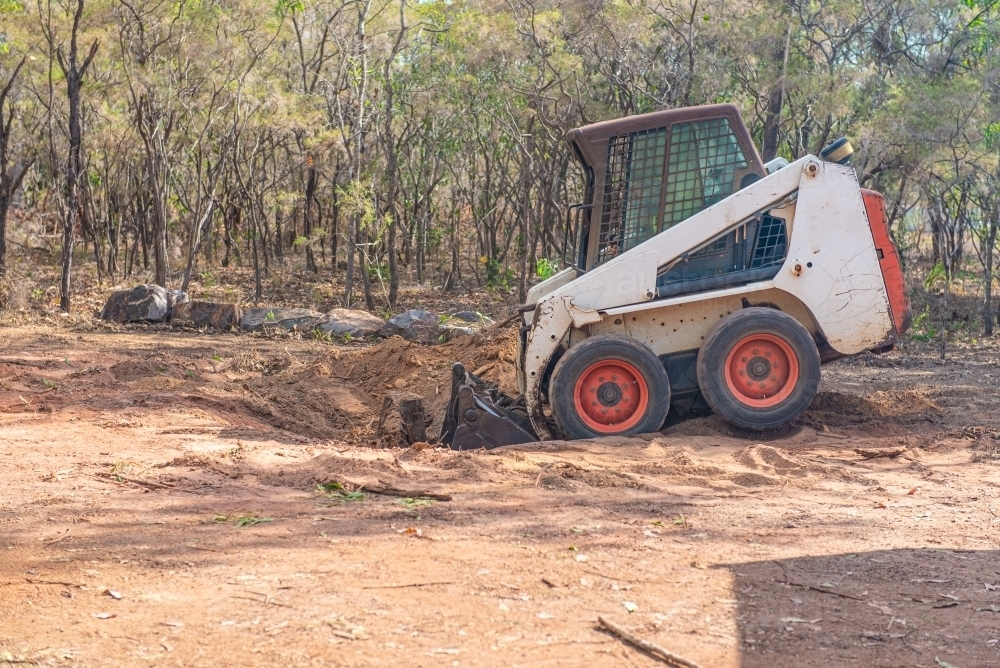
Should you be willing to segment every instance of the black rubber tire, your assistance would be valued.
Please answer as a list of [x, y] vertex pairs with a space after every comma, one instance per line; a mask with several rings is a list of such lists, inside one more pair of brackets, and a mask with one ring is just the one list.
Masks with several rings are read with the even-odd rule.
[[[628, 337], [615, 335], [602, 335], [589, 338], [571, 348], [560, 358], [553, 371], [550, 382], [549, 403], [558, 426], [569, 438], [584, 439], [615, 435], [625, 435], [657, 432], [664, 423], [670, 406], [670, 385], [668, 376], [662, 363], [650, 349], [636, 340]], [[602, 360], [620, 360], [631, 364], [643, 377], [650, 395], [643, 415], [632, 428], [611, 434], [598, 432], [590, 428], [578, 414], [573, 395], [580, 377], [591, 365]]]
[[[760, 430], [778, 427], [798, 417], [810, 404], [818, 389], [821, 363], [817, 346], [809, 333], [797, 320], [785, 313], [771, 308], [751, 307], [734, 312], [718, 323], [705, 338], [697, 358], [697, 376], [701, 393], [714, 412], [733, 424], [747, 429]], [[796, 385], [789, 396], [773, 407], [763, 408], [752, 407], [740, 401], [733, 393], [726, 381], [726, 362], [732, 349], [747, 336], [761, 333], [781, 338], [798, 358], [799, 371]]]

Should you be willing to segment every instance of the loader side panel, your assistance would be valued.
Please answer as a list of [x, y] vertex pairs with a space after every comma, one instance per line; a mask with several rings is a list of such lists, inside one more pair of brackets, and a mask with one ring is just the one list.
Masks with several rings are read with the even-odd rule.
[[862, 188], [862, 194], [871, 231], [879, 258], [879, 262], [888, 295], [891, 313], [897, 336], [908, 330], [911, 324], [912, 313], [898, 252], [890, 234], [883, 195], [875, 191]]
[[799, 185], [798, 198], [786, 263], [773, 280], [773, 285], [797, 297], [812, 313], [831, 348], [842, 355], [851, 355], [894, 342], [895, 334], [886, 288], [856, 175], [852, 167], [828, 163], [813, 162], [806, 165]]
[[615, 334], [631, 337], [647, 346], [659, 357], [698, 349], [713, 326], [726, 316], [749, 305], [776, 308], [795, 318], [815, 337], [821, 332], [808, 308], [794, 296], [784, 291], [773, 288], [767, 281], [756, 286], [749, 286], [735, 294], [716, 294], [706, 293], [690, 295], [657, 307], [604, 314], [602, 321], [588, 325], [585, 331], [575, 329], [571, 332], [570, 346], [589, 336]]

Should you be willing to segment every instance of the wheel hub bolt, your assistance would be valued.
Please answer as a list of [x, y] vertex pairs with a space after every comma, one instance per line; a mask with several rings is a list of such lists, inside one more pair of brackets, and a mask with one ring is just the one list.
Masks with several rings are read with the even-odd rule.
[[478, 415], [476, 410], [469, 408], [464, 413], [464, 417], [466, 421], [474, 421], [477, 419]]

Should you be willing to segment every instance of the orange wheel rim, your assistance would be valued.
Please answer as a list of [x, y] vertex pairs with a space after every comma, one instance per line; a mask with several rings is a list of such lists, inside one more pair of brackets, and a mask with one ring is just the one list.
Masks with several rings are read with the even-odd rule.
[[603, 360], [592, 364], [579, 376], [574, 389], [574, 402], [577, 413], [586, 426], [597, 433], [606, 434], [624, 433], [637, 425], [643, 419], [649, 400], [648, 386], [645, 379], [635, 366], [622, 360]]
[[770, 408], [779, 404], [789, 397], [798, 383], [799, 367], [797, 356], [789, 344], [783, 339], [775, 335], [762, 333], [747, 336], [738, 342], [729, 353], [725, 365], [726, 382], [730, 391], [739, 402], [754, 408]]

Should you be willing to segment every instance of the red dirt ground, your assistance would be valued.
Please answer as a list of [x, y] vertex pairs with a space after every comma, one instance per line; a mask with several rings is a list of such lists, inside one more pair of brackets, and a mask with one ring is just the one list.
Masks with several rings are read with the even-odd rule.
[[[773, 434], [742, 433], [709, 416], [680, 422], [661, 434], [465, 453], [428, 449], [385, 450], [371, 447], [380, 398], [389, 388], [420, 392], [437, 420], [449, 389], [449, 362], [456, 358], [507, 386], [513, 382], [510, 335], [425, 348], [393, 339], [372, 347], [228, 334], [100, 331], [67, 323], [5, 328], [0, 352], [0, 665], [143, 666], [401, 665], [428, 666], [663, 665], [597, 628], [598, 615], [705, 667], [910, 666], [969, 668], [1000, 665], [1000, 520], [998, 346], [994, 342], [958, 349], [944, 366], [917, 344], [890, 355], [837, 362], [825, 368], [820, 396], [794, 428]], [[358, 501], [316, 489], [327, 482], [382, 484], [451, 494], [451, 502], [368, 494]]]

